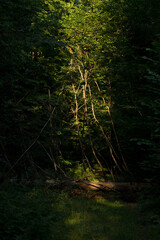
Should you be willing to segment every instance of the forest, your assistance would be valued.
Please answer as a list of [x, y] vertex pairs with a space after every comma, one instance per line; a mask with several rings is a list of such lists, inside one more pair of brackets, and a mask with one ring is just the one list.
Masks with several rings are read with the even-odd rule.
[[[0, 230], [0, 239], [27, 240], [35, 239], [74, 240], [158, 240], [160, 236], [158, 230], [160, 223], [160, 92], [160, 47], [160, 0], [139, 0], [0, 0], [0, 7], [0, 76], [0, 199], [0, 209], [2, 230]], [[81, 186], [75, 187], [73, 183], [91, 184], [95, 182], [106, 183], [125, 183], [130, 186], [141, 184], [146, 185], [141, 191], [129, 192], [129, 202], [133, 202], [134, 214], [147, 216], [140, 220], [142, 225], [151, 226], [152, 232], [147, 236], [134, 235], [128, 231], [125, 236], [120, 230], [125, 226], [118, 225], [112, 220], [118, 213], [124, 220], [127, 229], [133, 228], [135, 233], [138, 225], [127, 226], [127, 216], [133, 223], [133, 216], [121, 199], [116, 200], [120, 190], [111, 187], [105, 194], [106, 188], [98, 185], [97, 189], [104, 197], [92, 202], [97, 193], [88, 190], [82, 191]], [[107, 217], [106, 210], [111, 216], [112, 231], [109, 226], [104, 225], [105, 219], [101, 219], [98, 212]], [[92, 221], [84, 220], [90, 215], [102, 235], [98, 235]], [[78, 215], [79, 205], [83, 210], [82, 216]], [[49, 235], [49, 229], [53, 228], [52, 223], [56, 230]], [[72, 208], [72, 217], [69, 221], [70, 208]], [[118, 235], [114, 235], [114, 228], [118, 229]], [[114, 203], [120, 212], [116, 213]], [[105, 200], [104, 194], [108, 196], [109, 200]], [[86, 195], [92, 198], [86, 201]], [[83, 225], [79, 224], [84, 219]], [[64, 232], [62, 237], [62, 228]]]

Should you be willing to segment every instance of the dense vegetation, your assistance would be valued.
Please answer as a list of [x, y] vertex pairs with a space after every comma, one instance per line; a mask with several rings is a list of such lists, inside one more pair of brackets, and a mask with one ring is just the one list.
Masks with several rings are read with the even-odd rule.
[[1, 75], [0, 86], [0, 112], [1, 116], [0, 129], [0, 176], [1, 182], [11, 179], [19, 182], [49, 176], [56, 178], [69, 177], [73, 178], [85, 176], [89, 173], [95, 175], [100, 171], [105, 179], [109, 173], [113, 178], [118, 177], [135, 182], [147, 182], [152, 185], [141, 196], [141, 200], [146, 202], [146, 206], [154, 209], [153, 218], [155, 222], [159, 222], [158, 212], [159, 207], [160, 159], [160, 94], [159, 90], [160, 86], [160, 0], [138, 0], [48, 0], [10, 0], [6, 1], [0, 0], [0, 40], [1, 60], [0, 71]]
[[71, 197], [66, 192], [60, 191], [43, 190], [36, 187], [32, 188], [12, 186], [3, 188], [0, 194], [1, 199], [0, 208], [1, 215], [0, 222], [1, 227], [0, 230], [0, 236], [2, 240], [6, 240], [10, 239], [17, 240], [30, 240], [34, 239], [39, 240], [88, 240], [135, 240], [139, 239], [144, 240], [149, 239], [156, 240], [159, 238], [158, 229], [154, 226], [150, 226], [148, 230], [147, 227], [139, 217], [135, 208], [130, 209], [130, 208], [119, 201], [111, 199], [109, 200], [104, 198], [91, 199], [87, 199], [79, 197]]

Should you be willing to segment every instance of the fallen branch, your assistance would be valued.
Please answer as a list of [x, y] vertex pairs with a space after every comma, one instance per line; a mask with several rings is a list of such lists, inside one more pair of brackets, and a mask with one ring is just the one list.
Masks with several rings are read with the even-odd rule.
[[[56, 183], [59, 185], [71, 186], [80, 187], [81, 189], [95, 191], [111, 191], [116, 192], [118, 193], [131, 191], [134, 192], [138, 191], [145, 187], [149, 186], [149, 184], [147, 183], [134, 183], [132, 184], [128, 182], [93, 182], [70, 180], [66, 180]], [[49, 180], [45, 181], [51, 184], [54, 183], [55, 185], [55, 181], [51, 179], [51, 180], [47, 181]]]

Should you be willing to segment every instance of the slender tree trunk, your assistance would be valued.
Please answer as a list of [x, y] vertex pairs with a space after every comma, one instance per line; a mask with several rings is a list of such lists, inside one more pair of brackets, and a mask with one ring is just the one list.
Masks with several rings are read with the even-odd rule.
[[[49, 149], [50, 149], [50, 153], [51, 155], [54, 168], [55, 172], [57, 172], [57, 167], [53, 152], [54, 152], [54, 147], [53, 134], [53, 130], [52, 117], [50, 117], [50, 135], [50, 139], [51, 145]], [[48, 89], [49, 103], [49, 108], [50, 116], [51, 116], [52, 111], [51, 100], [51, 94], [50, 89]]]

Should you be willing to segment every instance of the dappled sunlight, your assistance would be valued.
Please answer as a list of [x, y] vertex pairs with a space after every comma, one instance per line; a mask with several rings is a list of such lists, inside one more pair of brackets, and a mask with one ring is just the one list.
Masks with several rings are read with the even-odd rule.
[[[48, 191], [46, 196], [50, 197], [46, 200], [46, 204], [50, 204], [50, 214], [47, 219], [52, 222], [50, 229], [52, 235], [51, 239], [58, 240], [120, 240], [137, 240], [136, 224], [132, 214], [129, 208], [125, 206], [122, 202], [116, 200], [108, 199], [101, 197], [94, 199], [89, 199], [83, 198], [79, 196], [70, 197], [67, 192], [56, 192]], [[39, 200], [43, 198], [45, 202], [45, 195], [34, 189], [27, 194], [28, 198], [35, 201], [35, 199], [39, 205]]]
[[71, 225], [75, 225], [81, 223], [83, 219], [81, 218], [83, 217], [82, 213], [76, 212], [72, 212], [71, 216], [67, 219], [66, 218], [65, 224]]
[[[17, 229], [17, 236], [19, 233], [22, 237], [20, 239], [29, 239], [27, 240], [36, 239], [32, 237], [38, 235], [38, 240], [94, 240], [147, 240], [139, 237], [139, 228], [135, 216], [130, 208], [118, 201], [108, 200], [103, 198], [99, 199], [88, 199], [80, 197], [70, 197], [68, 193], [59, 191], [55, 192], [49, 190], [45, 191], [33, 189], [22, 192], [18, 190], [8, 191], [8, 195], [1, 194], [4, 212], [3, 217], [5, 219], [11, 219], [7, 221]], [[21, 231], [22, 227], [29, 234]]]
[[0, 117], [0, 240], [160, 240], [160, 190], [159, 186], [160, 158], [160, 90], [160, 33], [160, 0], [46, 0], [0, 0], [0, 44], [1, 56], [0, 71], [1, 75], [0, 86]]
[[[129, 212], [130, 210], [124, 206], [121, 202], [117, 201], [112, 201], [102, 198], [94, 200], [79, 198], [81, 197], [75, 198], [70, 199], [68, 203], [66, 198], [65, 202], [60, 198], [59, 206], [56, 207], [58, 216], [57, 223], [54, 224], [53, 229], [58, 237], [54, 239], [77, 240], [94, 240], [92, 239], [101, 240], [122, 240], [137, 240], [136, 227], [134, 223], [133, 216]], [[61, 231], [63, 231], [64, 237], [60, 238]], [[59, 216], [64, 216], [60, 218]], [[57, 229], [55, 231], [54, 227]]]
[[101, 198], [96, 199], [96, 202], [100, 204], [103, 204], [110, 207], [116, 208], [117, 206], [117, 208], [124, 207], [124, 206], [121, 202], [117, 201], [109, 201], [104, 198], [101, 197]]

